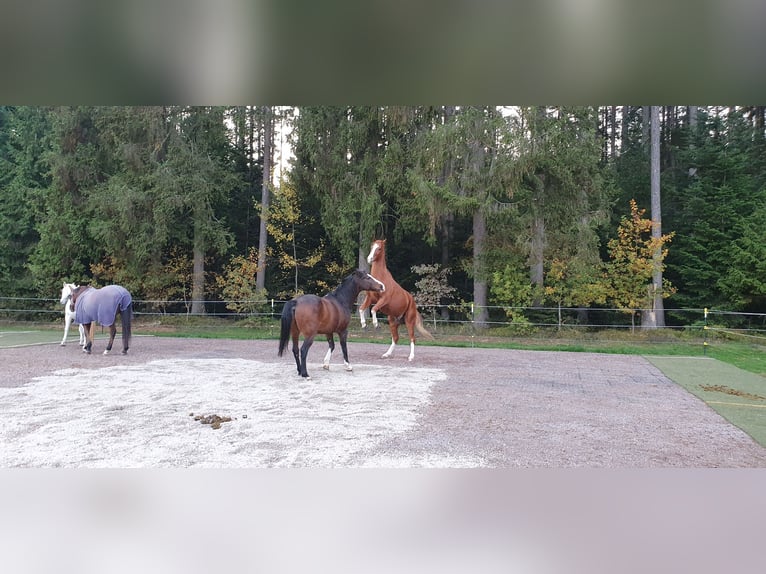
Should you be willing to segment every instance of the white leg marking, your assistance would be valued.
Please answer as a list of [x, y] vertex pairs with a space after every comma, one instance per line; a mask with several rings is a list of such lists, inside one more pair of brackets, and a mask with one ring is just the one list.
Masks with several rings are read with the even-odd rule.
[[411, 361], [414, 359], [414, 354], [415, 346], [414, 342], [411, 341], [410, 344], [410, 352], [408, 360]]
[[80, 341], [79, 343], [80, 347], [85, 346], [86, 342], [85, 332], [84, 328], [80, 323], [79, 328]]
[[394, 349], [396, 344], [392, 337], [392, 342], [387, 352], [382, 355], [382, 358], [386, 358], [390, 357], [393, 352]]
[[346, 361], [344, 359], [344, 366], [346, 371], [353, 371], [353, 369], [351, 365]]
[[376, 311], [372, 310], [371, 313], [373, 325], [376, 328], [378, 328], [379, 324], [378, 325], [378, 320]]
[[361, 327], [364, 328], [366, 327], [366, 322], [365, 318], [364, 311], [360, 309], [359, 311], [359, 315], [361, 323]]
[[66, 317], [65, 318], [65, 326], [64, 335], [60, 344], [62, 346], [64, 346], [67, 338], [70, 326], [71, 321], [69, 316], [68, 316]]
[[108, 355], [109, 354], [109, 350], [105, 350], [103, 353], [104, 355]]
[[333, 351], [329, 348], [324, 358], [323, 365], [323, 369], [328, 370], [329, 370], [331, 356]]

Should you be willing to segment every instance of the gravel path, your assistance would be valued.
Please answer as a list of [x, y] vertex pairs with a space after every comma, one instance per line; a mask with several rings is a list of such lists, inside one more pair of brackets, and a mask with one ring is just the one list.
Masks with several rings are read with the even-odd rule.
[[[344, 372], [338, 347], [330, 371], [320, 369], [327, 344], [318, 340], [309, 355], [310, 381], [297, 376], [292, 356], [276, 357], [277, 341], [244, 341], [135, 337], [129, 355], [84, 355], [76, 345], [27, 347], [1, 350], [0, 407], [5, 414], [0, 426], [0, 467], [27, 466], [185, 467], [190, 466], [241, 467], [589, 467], [632, 468], [667, 467], [766, 467], [766, 450], [703, 403], [665, 377], [655, 366], [637, 356], [417, 346], [415, 361], [407, 363], [408, 348], [402, 344], [389, 360], [380, 359], [386, 345], [349, 342], [352, 373]], [[188, 416], [193, 412], [231, 416], [217, 431]], [[97, 341], [96, 354], [104, 347]]]

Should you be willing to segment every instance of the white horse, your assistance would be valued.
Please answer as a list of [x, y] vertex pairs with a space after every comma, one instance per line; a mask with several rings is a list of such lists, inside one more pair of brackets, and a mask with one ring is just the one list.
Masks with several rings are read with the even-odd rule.
[[[65, 326], [64, 335], [60, 345], [63, 346], [65, 345], [71, 323], [74, 321], [75, 313], [73, 306], [70, 305], [73, 292], [78, 286], [74, 284], [64, 282], [61, 293], [60, 303], [64, 305], [65, 315]], [[79, 323], [79, 346], [85, 346], [86, 342], [84, 327]]]

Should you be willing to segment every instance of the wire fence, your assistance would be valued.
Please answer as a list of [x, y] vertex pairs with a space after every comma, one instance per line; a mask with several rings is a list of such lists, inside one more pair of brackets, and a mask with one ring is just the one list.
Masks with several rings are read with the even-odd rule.
[[[489, 306], [481, 308], [469, 302], [460, 305], [419, 307], [427, 329], [433, 333], [471, 334], [491, 332], [499, 336], [559, 336], [570, 334], [574, 336], [591, 332], [612, 331], [639, 333], [648, 331], [641, 326], [642, 308], [631, 312], [614, 308], [531, 307]], [[213, 318], [234, 324], [244, 321], [266, 324], [277, 324], [286, 301], [275, 299], [238, 301], [200, 301], [205, 313], [192, 313], [193, 301], [173, 300], [134, 300], [134, 314], [137, 320], [156, 323], [185, 320], [196, 321]], [[652, 331], [666, 332], [670, 331], [690, 333], [705, 337], [737, 337], [757, 343], [766, 343], [766, 313], [750, 313], [701, 308], [667, 308], [665, 312], [666, 327]], [[0, 321], [13, 322], [55, 323], [63, 320], [64, 308], [57, 298], [0, 297]], [[352, 324], [352, 330], [362, 328], [358, 317]], [[386, 322], [386, 317], [378, 317], [381, 324]]]

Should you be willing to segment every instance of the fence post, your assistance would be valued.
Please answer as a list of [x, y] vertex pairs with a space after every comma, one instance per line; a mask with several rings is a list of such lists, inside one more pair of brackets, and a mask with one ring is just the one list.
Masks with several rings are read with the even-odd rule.
[[704, 308], [704, 324], [703, 329], [704, 333], [703, 350], [703, 356], [706, 356], [706, 353], [708, 345], [707, 335], [708, 333], [707, 319], [708, 315], [708, 308]]

